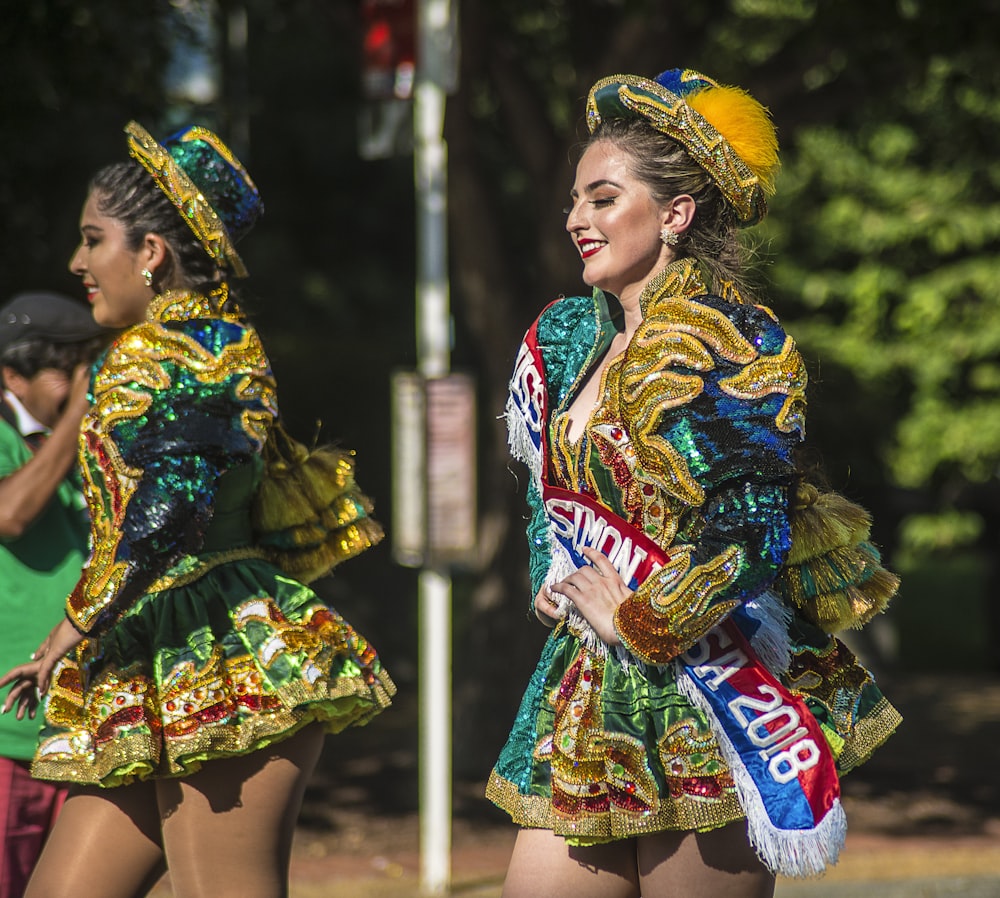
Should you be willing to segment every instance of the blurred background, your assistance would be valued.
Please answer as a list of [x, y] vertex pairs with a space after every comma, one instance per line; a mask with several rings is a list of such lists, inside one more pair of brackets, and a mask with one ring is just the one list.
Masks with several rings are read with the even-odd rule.
[[[993, 684], [1000, 669], [1000, 481], [1000, 70], [997, 40], [1000, 0], [699, 0], [458, 0], [456, 75], [444, 122], [449, 155], [449, 253], [454, 365], [477, 385], [477, 550], [453, 571], [456, 803], [483, 806], [478, 789], [497, 755], [545, 634], [529, 620], [522, 472], [510, 465], [500, 416], [515, 348], [537, 311], [558, 295], [582, 291], [579, 261], [562, 227], [587, 90], [598, 77], [622, 71], [653, 76], [666, 67], [691, 67], [747, 89], [770, 108], [778, 127], [784, 163], [770, 217], [749, 236], [759, 251], [762, 296], [797, 339], [810, 367], [809, 442], [821, 452], [832, 485], [874, 512], [876, 540], [905, 583], [889, 613], [854, 642], [871, 665], [904, 687], [940, 673]], [[66, 269], [89, 176], [101, 165], [126, 157], [122, 126], [134, 117], [159, 137], [190, 121], [205, 124], [227, 138], [260, 187], [268, 212], [240, 249], [252, 274], [242, 295], [273, 359], [284, 414], [300, 438], [334, 440], [358, 452], [358, 476], [389, 531], [389, 542], [321, 581], [321, 591], [376, 644], [400, 687], [399, 704], [355, 743], [331, 741], [327, 781], [351, 771], [382, 785], [374, 800], [409, 810], [417, 804], [414, 774], [417, 637], [417, 572], [392, 561], [390, 375], [415, 366], [415, 204], [410, 132], [413, 30], [410, 0], [3, 0], [0, 21], [0, 267], [3, 296], [38, 287], [83, 295]], [[995, 810], [996, 789], [968, 799]]]

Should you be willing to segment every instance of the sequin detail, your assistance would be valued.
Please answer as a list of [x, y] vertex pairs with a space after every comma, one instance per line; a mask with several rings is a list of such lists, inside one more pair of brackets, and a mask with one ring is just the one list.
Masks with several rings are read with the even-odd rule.
[[148, 309], [146, 320], [125, 331], [107, 350], [91, 382], [92, 405], [83, 422], [79, 457], [93, 534], [93, 552], [66, 606], [73, 624], [83, 632], [107, 623], [136, 597], [129, 584], [149, 583], [183, 553], [184, 544], [206, 528], [211, 517], [211, 496], [215, 481], [225, 471], [258, 456], [277, 411], [273, 376], [259, 338], [229, 303], [225, 286], [208, 296], [186, 292], [169, 292], [157, 297]]
[[765, 194], [759, 179], [723, 136], [681, 97], [655, 82], [638, 76], [621, 74], [601, 79], [592, 87], [587, 100], [586, 117], [589, 130], [594, 132], [602, 120], [600, 106], [607, 101], [601, 96], [602, 92], [614, 91], [618, 106], [644, 118], [660, 131], [681, 142], [695, 161], [709, 172], [728, 201], [734, 206], [743, 222], [754, 223], [765, 216], [767, 208]]
[[46, 721], [31, 772], [42, 779], [116, 786], [140, 778], [184, 775], [198, 769], [205, 760], [249, 752], [290, 734], [313, 720], [335, 731], [364, 722], [387, 706], [395, 689], [370, 645], [334, 612], [300, 586], [292, 587], [307, 604], [287, 615], [273, 598], [262, 596], [245, 601], [228, 612], [234, 637], [209, 638], [200, 627], [172, 647], [162, 645], [152, 660], [121, 662], [136, 650], [119, 636], [87, 641], [56, 668], [46, 710]]

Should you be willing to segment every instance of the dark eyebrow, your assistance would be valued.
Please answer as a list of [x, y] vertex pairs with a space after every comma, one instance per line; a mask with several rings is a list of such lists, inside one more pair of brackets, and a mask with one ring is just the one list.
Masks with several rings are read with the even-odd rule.
[[81, 233], [86, 233], [90, 232], [95, 233], [103, 233], [103, 228], [96, 225], [91, 224], [87, 224], [80, 227]]
[[[591, 195], [594, 191], [603, 186], [610, 186], [620, 190], [623, 189], [621, 185], [609, 179], [599, 179], [585, 186], [585, 192]], [[570, 196], [575, 198], [579, 195], [574, 187], [570, 192]]]

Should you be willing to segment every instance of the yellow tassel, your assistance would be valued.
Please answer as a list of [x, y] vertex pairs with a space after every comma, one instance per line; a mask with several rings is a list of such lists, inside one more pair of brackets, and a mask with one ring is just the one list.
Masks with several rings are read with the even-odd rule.
[[885, 609], [899, 588], [899, 578], [882, 566], [878, 550], [867, 541], [871, 530], [871, 515], [863, 508], [835, 492], [822, 492], [810, 484], [801, 484], [791, 499], [791, 533], [792, 543], [786, 563], [775, 584], [776, 589], [808, 619], [828, 633], [850, 628], [859, 628]]
[[882, 568], [860, 586], [852, 585], [843, 590], [833, 593], [818, 595], [802, 607], [806, 617], [826, 632], [830, 633], [850, 629], [860, 629], [879, 613], [883, 612], [898, 590], [900, 582], [898, 576]]
[[278, 531], [308, 523], [319, 523], [319, 515], [313, 508], [308, 499], [301, 491], [295, 478], [287, 476], [266, 476], [262, 479], [253, 505], [251, 519], [255, 531], [262, 532]]
[[353, 453], [326, 446], [310, 450], [279, 426], [272, 431], [264, 450], [265, 471], [253, 504], [252, 519], [258, 542], [277, 566], [293, 577], [307, 583], [329, 573], [336, 565], [376, 544], [383, 536], [381, 527], [367, 516], [372, 510], [372, 502], [355, 486]]
[[869, 537], [872, 521], [870, 515], [864, 508], [835, 492], [821, 492], [810, 484], [801, 484], [792, 500], [791, 526], [792, 530], [792, 546], [785, 564], [790, 565], [799, 565], [834, 548], [858, 544]]
[[768, 110], [743, 89], [737, 87], [721, 85], [717, 87], [708, 87], [689, 95], [685, 98], [688, 105], [705, 118], [727, 141], [757, 177], [767, 194], [774, 194], [775, 179], [779, 168], [778, 144], [776, 130]]
[[317, 513], [335, 503], [353, 482], [353, 462], [348, 459], [345, 463], [345, 453], [330, 447], [322, 447], [312, 452], [295, 470], [295, 476], [299, 487]]
[[357, 491], [353, 491], [341, 497], [321, 512], [320, 519], [324, 526], [331, 530], [339, 529], [364, 518], [371, 513], [372, 509], [370, 501]]
[[329, 534], [325, 542], [320, 545], [307, 548], [285, 551], [275, 550], [270, 553], [271, 560], [284, 571], [304, 583], [309, 583], [331, 572], [337, 565], [357, 555], [380, 542], [384, 535], [382, 528], [374, 521], [368, 518]]

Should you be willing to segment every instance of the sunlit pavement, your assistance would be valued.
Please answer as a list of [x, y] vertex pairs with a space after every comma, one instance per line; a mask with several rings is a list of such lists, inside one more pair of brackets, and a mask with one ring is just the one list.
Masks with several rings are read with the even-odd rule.
[[[977, 898], [1000, 898], [1000, 840], [991, 837], [899, 838], [864, 835], [850, 838], [840, 863], [819, 880], [779, 880], [775, 898]], [[291, 898], [419, 898], [418, 854], [403, 843], [398, 851], [374, 855], [362, 851], [353, 856], [324, 855], [318, 843], [300, 839], [293, 865]], [[512, 841], [508, 834], [501, 831], [492, 840], [483, 832], [472, 843], [457, 846], [454, 856], [452, 889], [448, 894], [460, 898], [500, 898], [503, 874]], [[166, 880], [152, 894], [152, 898], [171, 898], [172, 893]], [[400, 833], [406, 842], [410, 833]]]
[[[840, 862], [820, 880], [779, 880], [776, 898], [1000, 898], [1000, 767], [996, 762], [996, 747], [1000, 742], [1000, 678], [968, 674], [906, 675], [888, 688], [907, 721], [896, 736], [869, 763], [845, 779], [843, 799], [851, 828]], [[331, 761], [318, 772], [295, 841], [290, 898], [419, 898], [419, 822], [414, 801], [399, 802], [415, 784], [415, 722], [402, 701], [396, 715], [331, 741]], [[456, 788], [457, 813], [454, 821], [451, 895], [457, 898], [498, 898], [516, 829], [482, 799], [483, 783]], [[166, 881], [151, 893], [153, 898], [173, 898]]]

